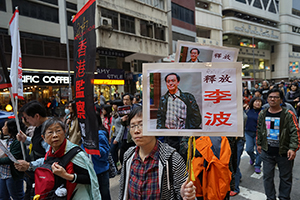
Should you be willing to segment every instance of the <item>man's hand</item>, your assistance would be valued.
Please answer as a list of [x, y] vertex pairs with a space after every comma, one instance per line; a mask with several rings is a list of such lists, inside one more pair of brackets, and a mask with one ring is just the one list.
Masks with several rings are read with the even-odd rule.
[[257, 146], [257, 150], [260, 155], [261, 153], [261, 146]]
[[192, 181], [191, 180], [188, 184], [187, 181], [188, 180], [186, 180], [181, 187], [181, 188], [180, 192], [183, 199], [184, 200], [194, 200], [196, 197], [196, 187], [194, 186]]
[[24, 134], [20, 129], [20, 132], [16, 135], [18, 136], [16, 136], [18, 141], [20, 141], [24, 143], [25, 142], [27, 137], [26, 134]]
[[15, 168], [19, 171], [25, 172], [26, 171], [27, 171], [30, 165], [30, 163], [24, 160], [18, 160], [19, 163], [14, 163]]
[[287, 156], [288, 160], [294, 160], [296, 156], [296, 152], [292, 150], [290, 150], [287, 152]]
[[128, 115], [124, 115], [121, 119], [123, 122], [128, 120]]
[[113, 142], [113, 144], [117, 144], [118, 143], [115, 139]]

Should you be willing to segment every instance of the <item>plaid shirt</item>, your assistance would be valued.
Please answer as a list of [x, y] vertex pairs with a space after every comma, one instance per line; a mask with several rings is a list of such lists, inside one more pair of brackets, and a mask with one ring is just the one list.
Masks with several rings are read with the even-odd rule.
[[158, 148], [158, 141], [151, 153], [147, 156], [143, 162], [138, 153], [139, 151], [139, 147], [136, 147], [135, 154], [132, 161], [132, 166], [130, 171], [129, 190], [129, 198], [127, 199], [134, 200], [153, 200], [160, 199], [159, 179], [158, 174], [159, 155]]
[[185, 103], [180, 99], [180, 92], [179, 89], [175, 95], [172, 95], [169, 93], [167, 108], [166, 117], [165, 126], [170, 129], [185, 129], [185, 126], [187, 114], [187, 107]]
[[[0, 179], [7, 179], [12, 177], [10, 169], [10, 165], [0, 165]], [[9, 138], [11, 139], [7, 139], [6, 144], [7, 142], [7, 149], [10, 150], [10, 146], [13, 141], [14, 141], [13, 138]]]

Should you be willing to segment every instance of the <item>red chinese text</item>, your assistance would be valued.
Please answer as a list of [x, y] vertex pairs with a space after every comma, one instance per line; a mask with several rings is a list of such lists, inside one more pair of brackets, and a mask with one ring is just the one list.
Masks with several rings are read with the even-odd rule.
[[78, 101], [77, 103], [76, 101], [77, 114], [77, 118], [80, 119], [86, 119], [85, 114], [86, 114], [85, 111], [85, 102], [83, 101]]
[[229, 101], [232, 99], [227, 97], [231, 97], [230, 91], [220, 91], [220, 89], [216, 89], [216, 91], [205, 91], [206, 96], [205, 94], [204, 97], [204, 101], [213, 101], [214, 104], [219, 103], [221, 102], [219, 101]]
[[225, 113], [221, 111], [220, 113], [213, 113], [215, 114], [208, 112], [206, 112], [206, 116], [203, 117], [207, 119], [208, 119], [206, 123], [205, 124], [205, 125], [210, 126], [221, 126], [219, 125], [231, 126], [232, 124], [233, 123], [228, 123], [228, 121], [231, 115], [231, 113]]
[[86, 54], [86, 47], [87, 49], [86, 42], [87, 44], [86, 39], [85, 37], [85, 39], [79, 42], [78, 48], [77, 52], [78, 50], [78, 58], [82, 56], [85, 56]]

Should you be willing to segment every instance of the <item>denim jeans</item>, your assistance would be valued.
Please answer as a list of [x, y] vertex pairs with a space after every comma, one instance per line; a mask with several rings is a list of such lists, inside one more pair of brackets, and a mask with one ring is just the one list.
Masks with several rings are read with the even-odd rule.
[[0, 200], [10, 200], [10, 197], [15, 200], [23, 200], [24, 198], [24, 192], [23, 183], [23, 179], [19, 179], [15, 180], [13, 178], [10, 178], [6, 179], [0, 179]]
[[116, 167], [117, 167], [117, 163], [119, 159], [118, 158], [118, 152], [120, 147], [120, 143], [118, 142], [117, 144], [113, 144], [113, 140], [114, 141], [116, 137], [114, 137], [111, 139], [111, 143], [110, 148], [111, 146], [110, 151], [110, 152], [114, 161]]
[[102, 198], [100, 199], [107, 200], [111, 200], [109, 185], [109, 170], [106, 171], [102, 173], [98, 174], [97, 175], [99, 185], [100, 193]]
[[237, 148], [237, 167], [235, 175], [235, 189], [234, 191], [238, 193], [240, 192], [239, 186], [240, 180], [242, 176], [241, 171], [240, 173], [240, 168], [239, 168], [241, 156], [243, 152], [244, 148], [244, 142], [245, 144], [244, 140], [241, 139], [236, 142]]
[[289, 161], [287, 157], [277, 156], [269, 156], [266, 152], [262, 150], [261, 156], [263, 163], [264, 184], [265, 192], [266, 195], [268, 200], [276, 200], [276, 194], [274, 182], [274, 174], [275, 166], [277, 163], [279, 170], [280, 181], [279, 188], [279, 199], [282, 200], [290, 200], [290, 195], [292, 187], [292, 178], [293, 162], [295, 161]]
[[[246, 145], [246, 151], [250, 157], [252, 161], [255, 161], [254, 167], [257, 168], [261, 168], [261, 157], [257, 150], [256, 139], [256, 134], [255, 132], [245, 131]], [[256, 153], [254, 153], [254, 146], [255, 148]]]

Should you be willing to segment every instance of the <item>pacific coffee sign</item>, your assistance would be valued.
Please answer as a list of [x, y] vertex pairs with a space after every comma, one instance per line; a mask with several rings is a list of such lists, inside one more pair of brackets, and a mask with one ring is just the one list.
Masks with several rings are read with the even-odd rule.
[[[25, 84], [31, 84], [44, 85], [48, 85], [52, 84], [57, 85], [68, 85], [70, 81], [68, 75], [50, 74], [23, 74], [22, 78], [22, 82]], [[72, 76], [71, 74], [71, 78], [72, 80]]]
[[292, 26], [292, 32], [294, 32], [300, 34], [300, 27], [298, 27]]

